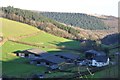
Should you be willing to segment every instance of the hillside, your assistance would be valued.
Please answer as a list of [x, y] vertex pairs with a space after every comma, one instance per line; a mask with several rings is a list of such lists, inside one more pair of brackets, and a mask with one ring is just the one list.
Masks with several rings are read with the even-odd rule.
[[[108, 30], [106, 30], [106, 27], [102, 21], [98, 18], [93, 16], [89, 16], [85, 14], [82, 14], [78, 17], [82, 17], [86, 19], [87, 20], [81, 19], [79, 20], [81, 20], [84, 25], [84, 27], [85, 29], [79, 28], [83, 26], [77, 27], [71, 26], [57, 21], [53, 19], [49, 18], [45, 16], [44, 16], [38, 12], [36, 11], [24, 10], [16, 8], [10, 7], [10, 6], [8, 7], [3, 7], [2, 9], [3, 13], [1, 13], [1, 15], [2, 17], [16, 21], [17, 21], [31, 25], [36, 27], [41, 30], [44, 30], [46, 32], [54, 35], [57, 36], [69, 39], [81, 40], [82, 39], [98, 39], [102, 38], [107, 35], [112, 33]], [[70, 20], [73, 21], [75, 20], [73, 19], [79, 19], [74, 17], [75, 18]], [[70, 13], [70, 14], [74, 16], [74, 14]], [[92, 27], [94, 26], [92, 25], [98, 25], [95, 27], [96, 26]], [[75, 14], [76, 16], [80, 14]], [[63, 19], [65, 18], [59, 17]], [[88, 30], [90, 28], [92, 29], [90, 30]], [[89, 26], [89, 27], [87, 26], [88, 24]], [[98, 30], [101, 29], [103, 30]], [[93, 28], [95, 28], [93, 29], [91, 28]], [[62, 16], [62, 13], [61, 14]]]
[[[62, 77], [69, 74], [73, 69], [70, 70], [70, 72], [68, 72], [65, 70], [64, 72], [60, 71], [54, 71], [50, 70], [46, 67], [41, 66], [31, 65], [28, 58], [23, 58], [19, 57], [14, 54], [15, 51], [24, 50], [33, 48], [37, 48], [41, 50], [46, 51], [51, 54], [53, 54], [59, 52], [59, 51], [71, 53], [80, 55], [80, 59], [83, 58], [84, 55], [81, 49], [85, 50], [86, 48], [100, 50], [106, 50], [104, 49], [111, 46], [106, 46], [101, 44], [99, 40], [93, 40], [102, 37], [106, 36], [104, 34], [105, 32], [107, 36], [106, 30], [101, 30], [101, 32], [98, 30], [87, 30], [77, 27], [72, 26], [68, 26], [59, 22], [48, 18], [44, 16], [38, 14], [31, 11], [18, 9], [16, 8], [10, 7], [6, 7], [8, 8], [3, 8], [4, 13], [1, 15], [5, 18], [0, 18], [0, 22], [1, 20], [3, 23], [2, 30], [3, 38], [7, 40], [5, 42], [1, 47], [0, 45], [0, 49], [2, 49], [2, 51], [0, 54], [2, 54], [2, 58], [0, 58], [0, 61], [2, 61], [2, 77], [9, 78], [30, 78], [34, 76], [32, 75], [44, 73], [48, 75], [45, 76], [50, 78], [54, 77], [55, 79], [55, 76], [60, 77], [63, 75]], [[78, 74], [78, 69], [75, 65], [75, 68], [77, 71]], [[68, 68], [69, 65], [65, 66]], [[85, 70], [87, 70], [86, 68], [85, 66]], [[100, 73], [103, 74], [104, 72]], [[82, 71], [82, 69], [79, 70]], [[108, 40], [111, 38], [107, 39]]]
[[95, 14], [88, 14], [88, 15], [97, 17], [98, 18], [102, 20], [100, 21], [103, 21], [105, 25], [106, 25], [108, 29], [114, 32], [118, 32], [118, 18], [114, 16], [101, 15]]
[[104, 16], [107, 18], [101, 18], [102, 21], [107, 25], [109, 29], [115, 31], [113, 32], [118, 32], [118, 18], [113, 16]]
[[[3, 69], [2, 67], [3, 72], [2, 70], [3, 77], [11, 78], [15, 77], [13, 78], [31, 78], [34, 74], [45, 73], [47, 71], [48, 71], [46, 67], [38, 66], [29, 64], [29, 60], [25, 58], [21, 58], [16, 56], [13, 52], [15, 51], [28, 49], [33, 48], [38, 48], [42, 50], [46, 51], [52, 54], [53, 52], [62, 51], [67, 51], [69, 50], [62, 50], [51, 47], [52, 46], [64, 46], [69, 48], [78, 49], [81, 47], [80, 43], [79, 41], [71, 40], [55, 36], [47, 33], [36, 28], [32, 26], [30, 26], [28, 25], [29, 28], [37, 29], [35, 30], [40, 32], [39, 33], [34, 35], [31, 35], [31, 32], [30, 35], [31, 36], [22, 37], [27, 33], [20, 35], [16, 35], [17, 32], [13, 32], [14, 34], [12, 34], [11, 30], [12, 29], [13, 31], [15, 27], [15, 30], [21, 23], [21, 29], [25, 29], [22, 26], [27, 25], [19, 22], [18, 22], [10, 20], [5, 19], [5, 24], [8, 20], [10, 24], [13, 24], [13, 25], [7, 28], [9, 33], [10, 31], [12, 35], [13, 36], [15, 35], [15, 37], [13, 37], [16, 41], [17, 40], [25, 42], [28, 42], [33, 44], [35, 43], [39, 45], [43, 45], [46, 47], [40, 47], [32, 46], [24, 44], [14, 42], [10, 41], [8, 41], [1, 46], [0, 49], [2, 48], [2, 53], [1, 52], [0, 54], [2, 54], [2, 60], [1, 58], [0, 60], [2, 61], [2, 65]], [[62, 72], [56, 71], [58, 72], [52, 72], [50, 75], [48, 72], [47, 76], [48, 75], [47, 77], [54, 77], [51, 75], [55, 75], [59, 77], [61, 75], [66, 75], [69, 73], [65, 74], [64, 73], [66, 72]], [[80, 54], [82, 53], [80, 52], [75, 52], [75, 53]], [[26, 32], [28, 32], [27, 28], [25, 31]], [[102, 71], [104, 72], [101, 72], [102, 75], [105, 71]], [[8, 37], [11, 36], [11, 35], [7, 35]], [[73, 52], [74, 54], [74, 52], [75, 51], [71, 51], [69, 52]], [[14, 23], [16, 25], [13, 27]], [[17, 37], [21, 37], [22, 38], [17, 38]], [[96, 73], [96, 75], [94, 77], [98, 75]], [[79, 68], [74, 67], [77, 69]], [[7, 26], [6, 24], [5, 27]], [[3, 34], [5, 33], [4, 31]], [[58, 74], [55, 73], [60, 73]], [[10, 27], [11, 29], [9, 29]], [[27, 35], [29, 35], [28, 33]], [[91, 46], [91, 43], [90, 44]]]
[[114, 34], [108, 35], [101, 40], [102, 44], [108, 45], [119, 44], [120, 37], [120, 33], [118, 33]]
[[[15, 21], [9, 20], [4, 18], [0, 18], [1, 23], [2, 22], [2, 28], [0, 28], [0, 29], [2, 29], [2, 32], [0, 32], [1, 33], [3, 34], [3, 37], [15, 37], [15, 36], [23, 36], [24, 35], [35, 33], [41, 30], [38, 30], [37, 28], [35, 28], [26, 24], [23, 24]], [[1, 31], [1, 30], [0, 31]]]
[[84, 29], [93, 30], [103, 30], [107, 29], [107, 27], [104, 23], [104, 22], [99, 19], [98, 17], [92, 16], [86, 14], [78, 13], [65, 13], [51, 12], [41, 12], [39, 13], [47, 17], [55, 20], [59, 22], [64, 23], [71, 26], [79, 27]]
[[[32, 44], [37, 44], [42, 46], [46, 46], [44, 47], [38, 47], [25, 44], [13, 42], [10, 40], [11, 38], [7, 39], [9, 40], [7, 41], [1, 46], [0, 45], [0, 50], [2, 47], [2, 53], [1, 52], [0, 54], [2, 54], [2, 59], [1, 57], [0, 59], [2, 62], [3, 72], [3, 76], [7, 77], [11, 77], [22, 78], [29, 77], [29, 79], [31, 75], [39, 73], [47, 71], [46, 70], [46, 68], [41, 66], [42, 67], [28, 64], [29, 63], [28, 59], [22, 58], [15, 56], [16, 55], [12, 52], [19, 50], [23, 50], [33, 48], [38, 48], [42, 50], [50, 52], [58, 51], [61, 49], [57, 49], [54, 47], [51, 46], [70, 46], [68, 47], [77, 46], [73, 48], [79, 49], [80, 45], [79, 47], [80, 42], [63, 38], [52, 35], [38, 29], [32, 26], [28, 25], [18, 22], [2, 18], [1, 19], [4, 23], [3, 33], [5, 37], [10, 37], [12, 36], [12, 39], [19, 41], [30, 42]], [[10, 25], [6, 25], [7, 22]], [[33, 33], [37, 32], [39, 33], [35, 34]], [[34, 35], [31, 35], [32, 32]], [[59, 44], [64, 43], [61, 45]], [[28, 34], [27, 35], [27, 36], [24, 35]], [[11, 34], [8, 34], [9, 33]]]

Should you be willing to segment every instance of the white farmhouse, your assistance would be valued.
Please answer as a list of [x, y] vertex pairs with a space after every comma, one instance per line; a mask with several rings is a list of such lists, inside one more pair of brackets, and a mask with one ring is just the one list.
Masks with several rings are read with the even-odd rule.
[[89, 66], [101, 67], [104, 66], [109, 65], [110, 60], [108, 56], [103, 52], [99, 52], [94, 50], [90, 50], [85, 52], [86, 59], [88, 59], [90, 63], [89, 62]]
[[92, 59], [91, 66], [101, 67], [104, 66], [109, 65], [109, 61], [110, 61], [108, 57], [104, 56], [97, 56]]

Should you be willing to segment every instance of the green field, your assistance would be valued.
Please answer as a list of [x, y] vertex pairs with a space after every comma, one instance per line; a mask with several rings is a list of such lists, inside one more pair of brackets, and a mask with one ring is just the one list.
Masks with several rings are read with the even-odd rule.
[[[17, 57], [13, 52], [19, 50], [23, 50], [31, 48], [38, 48], [45, 51], [52, 53], [55, 53], [57, 51], [67, 51], [65, 50], [58, 49], [54, 47], [51, 46], [64, 46], [65, 48], [74, 49], [79, 49], [80, 47], [80, 42], [63, 38], [58, 37], [47, 33], [36, 28], [32, 26], [14, 21], [6, 19], [0, 18], [1, 21], [2, 19], [3, 24], [2, 29], [3, 33], [2, 31], [4, 37], [10, 37], [14, 38], [30, 34], [32, 36], [23, 37], [25, 38], [18, 39], [18, 41], [31, 43], [33, 44], [37, 44], [45, 47], [39, 47], [31, 46], [23, 44], [13, 42], [9, 41], [5, 42], [0, 48], [2, 51], [2, 58], [0, 58], [1, 62], [2, 60], [3, 74], [5, 76], [12, 77], [16, 77], [20, 78], [25, 77], [29, 77], [34, 74], [41, 73], [46, 71], [48, 70], [44, 67], [37, 66], [29, 64], [29, 60], [24, 58]], [[102, 78], [109, 76], [109, 75], [113, 76], [117, 74], [111, 73], [117, 68], [112, 68], [111, 70], [106, 70], [95, 73], [94, 78], [101, 77], [99, 78], [104, 77]], [[66, 75], [69, 73], [61, 72], [55, 72], [47, 74], [45, 75], [48, 77], [57, 77]], [[73, 71], [73, 72], [78, 70], [78, 68], [76, 67], [72, 68], [69, 68], [68, 71]], [[86, 68], [80, 68], [82, 72], [83, 71], [87, 69]], [[32, 35], [31, 34], [37, 33], [35, 32], [39, 32], [38, 34]], [[110, 71], [110, 73], [106, 75], [105, 74], [109, 72]], [[90, 77], [91, 79], [91, 76], [87, 76]], [[72, 51], [71, 49], [70, 53]], [[71, 75], [71, 73], [68, 74]]]
[[[2, 28], [0, 28], [1, 29], [3, 30], [0, 30], [1, 31], [2, 31], [4, 37], [13, 37], [20, 36], [28, 34], [34, 33], [38, 31], [39, 31], [39, 30], [29, 25], [18, 22], [10, 20], [4, 18], [0, 18], [0, 22], [2, 22]], [[0, 33], [1, 33], [1, 32], [0, 31]]]
[[[19, 40], [21, 41], [33, 43], [35, 43], [46, 46], [60, 46], [71, 47], [71, 48], [73, 47], [78, 49], [79, 47], [79, 42], [62, 38], [55, 36], [52, 35], [44, 32], [45, 31], [42, 31], [34, 27], [30, 26], [29, 25], [10, 20], [2, 18], [0, 18], [0, 21], [1, 19], [3, 24], [2, 28], [2, 32], [4, 37], [11, 37], [15, 38], [21, 36], [23, 36], [27, 34], [28, 35], [36, 32], [40, 32], [40, 33], [33, 36], [32, 35], [28, 37], [21, 39]], [[39, 73], [46, 71], [46, 68], [44, 67], [40, 67], [33, 65], [31, 65], [27, 62], [29, 62], [28, 59], [18, 57], [12, 52], [19, 50], [23, 50], [31, 48], [35, 48], [37, 47], [21, 44], [9, 41], [5, 42], [0, 48], [1, 50], [2, 48], [2, 58], [0, 58], [1, 62], [2, 60], [3, 74], [4, 76], [15, 77], [26, 77], [24, 76], [28, 77], [34, 74]], [[52, 48], [48, 47], [50, 48], [44, 48], [38, 47], [41, 49], [52, 53], [52, 52], [60, 50], [61, 49]]]
[[27, 62], [29, 62], [28, 59], [22, 58], [15, 56], [12, 52], [16, 51], [17, 50], [24, 50], [25, 49], [32, 48], [34, 47], [23, 45], [24, 44], [19, 44], [8, 41], [8, 42], [5, 43], [2, 47], [2, 60], [3, 74], [4, 75], [11, 77], [25, 77], [26, 76], [27, 77], [33, 74], [34, 73], [38, 73], [43, 72], [47, 69], [43, 67], [39, 67], [34, 65], [31, 65]]
[[42, 32], [44, 33], [40, 33], [35, 36], [33, 36], [21, 39], [20, 41], [28, 42], [31, 43], [35, 43], [39, 45], [46, 46], [44, 47], [49, 47], [50, 49], [50, 46], [63, 46], [67, 48], [78, 49], [80, 48], [80, 42], [72, 40], [70, 40], [63, 38], [57, 37], [47, 33]]
[[108, 69], [107, 69], [94, 73], [93, 77], [92, 75], [89, 75], [86, 77], [91, 78], [118, 78], [118, 66], [114, 66], [116, 67], [112, 67]]

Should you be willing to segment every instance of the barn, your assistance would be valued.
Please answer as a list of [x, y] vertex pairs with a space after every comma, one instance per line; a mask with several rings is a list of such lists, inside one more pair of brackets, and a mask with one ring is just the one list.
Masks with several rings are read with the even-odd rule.
[[91, 65], [93, 66], [100, 67], [104, 66], [109, 65], [109, 58], [106, 56], [97, 56], [92, 59], [92, 64]]
[[57, 56], [61, 58], [66, 60], [68, 62], [73, 62], [80, 58], [80, 56], [76, 54], [73, 53], [61, 52], [54, 55]]
[[45, 66], [50, 68], [51, 69], [57, 69], [61, 67], [59, 65], [65, 62], [65, 60], [56, 56], [52, 55], [47, 56], [46, 54], [45, 56], [31, 60], [30, 63], [32, 64], [36, 64], [38, 66]]
[[13, 52], [17, 55], [16, 56], [22, 57], [33, 58], [41, 56], [39, 55], [41, 54], [48, 53], [44, 51], [36, 48], [31, 48], [33, 49], [22, 50], [24, 51], [19, 51]]

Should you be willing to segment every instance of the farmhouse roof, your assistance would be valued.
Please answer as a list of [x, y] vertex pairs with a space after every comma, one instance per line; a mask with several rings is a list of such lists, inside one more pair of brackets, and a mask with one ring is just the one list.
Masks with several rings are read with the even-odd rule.
[[67, 53], [62, 52], [58, 53], [56, 55], [64, 57], [71, 59], [75, 59], [79, 58], [79, 55], [71, 53]]
[[97, 56], [106, 56], [106, 54], [104, 52], [100, 51], [93, 50], [89, 50], [84, 53], [89, 54], [93, 54]]
[[97, 56], [92, 59], [95, 60], [98, 62], [107, 62], [108, 57], [106, 56]]

